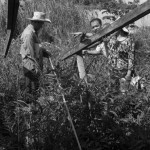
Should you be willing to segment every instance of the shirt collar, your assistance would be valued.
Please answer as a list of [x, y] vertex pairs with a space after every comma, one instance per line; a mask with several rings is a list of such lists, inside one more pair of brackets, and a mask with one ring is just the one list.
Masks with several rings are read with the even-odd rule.
[[28, 27], [28, 29], [32, 30], [35, 34], [36, 32], [32, 24], [29, 24]]

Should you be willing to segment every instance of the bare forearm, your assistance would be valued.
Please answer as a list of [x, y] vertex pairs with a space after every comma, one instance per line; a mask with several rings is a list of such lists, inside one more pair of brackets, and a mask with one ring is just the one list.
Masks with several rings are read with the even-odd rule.
[[88, 49], [87, 54], [96, 55], [100, 55], [102, 53], [100, 51], [94, 50], [89, 50]]

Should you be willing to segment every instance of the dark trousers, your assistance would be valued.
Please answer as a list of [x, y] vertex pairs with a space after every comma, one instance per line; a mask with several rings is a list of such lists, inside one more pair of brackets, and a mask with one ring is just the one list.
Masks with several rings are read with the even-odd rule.
[[39, 73], [37, 73], [33, 70], [31, 71], [27, 69], [24, 67], [23, 66], [24, 77], [25, 75], [25, 80], [26, 92], [30, 94], [35, 94], [37, 91], [39, 87], [39, 77], [40, 77]]
[[[24, 76], [25, 76], [26, 92], [30, 94], [34, 94], [34, 96], [39, 87], [39, 83], [40, 75], [39, 71], [34, 70], [36, 69], [28, 70], [27, 68], [29, 67], [30, 68], [28, 65], [27, 67], [23, 67]], [[50, 55], [51, 54], [44, 49], [43, 49], [41, 50], [39, 55], [40, 55], [39, 59], [37, 61], [39, 66], [38, 70], [40, 68], [41, 71], [43, 68], [43, 57], [44, 57], [48, 58]], [[34, 63], [33, 61], [32, 63]]]

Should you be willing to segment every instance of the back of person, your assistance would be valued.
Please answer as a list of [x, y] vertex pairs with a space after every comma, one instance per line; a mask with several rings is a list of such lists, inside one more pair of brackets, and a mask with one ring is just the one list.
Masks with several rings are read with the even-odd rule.
[[22, 57], [23, 66], [27, 69], [31, 71], [31, 70], [36, 69], [34, 68], [39, 66], [36, 66], [36, 64], [38, 56], [37, 57], [38, 53], [37, 55], [38, 51], [37, 53], [36, 43], [37, 45], [39, 44], [39, 40], [36, 34], [35, 33], [35, 32], [32, 25], [30, 23], [30, 26], [29, 24], [23, 32], [21, 37], [22, 43], [20, 51], [20, 53]]
[[45, 18], [46, 14], [42, 12], [34, 12], [34, 14], [32, 18], [28, 18], [31, 22], [24, 30], [21, 37], [22, 42], [20, 51], [21, 57], [22, 55], [23, 70], [26, 82], [26, 89], [27, 93], [35, 93], [39, 87], [40, 72], [42, 71], [43, 61], [43, 56], [49, 57], [50, 55], [50, 53], [40, 45], [40, 42], [37, 34], [39, 31], [43, 26], [44, 22], [51, 22], [50, 20]]

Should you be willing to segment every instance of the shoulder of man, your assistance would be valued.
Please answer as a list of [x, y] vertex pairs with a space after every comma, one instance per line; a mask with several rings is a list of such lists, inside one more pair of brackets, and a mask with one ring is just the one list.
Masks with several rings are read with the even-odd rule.
[[32, 30], [32, 27], [31, 29], [28, 25], [23, 32], [21, 36], [21, 39], [24, 41], [29, 40], [33, 40], [34, 43], [40, 43], [40, 41], [37, 35], [36, 35], [34, 30]]
[[26, 36], [34, 36], [35, 34], [35, 32], [31, 25], [28, 25], [24, 30], [22, 33], [21, 38], [25, 37]]

